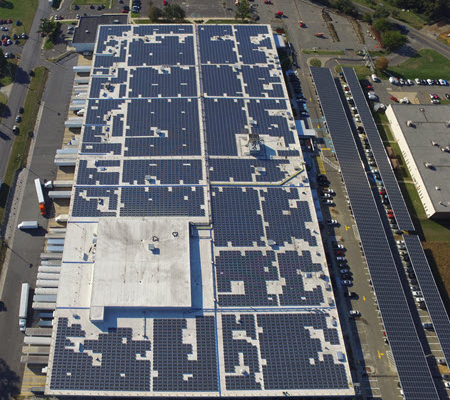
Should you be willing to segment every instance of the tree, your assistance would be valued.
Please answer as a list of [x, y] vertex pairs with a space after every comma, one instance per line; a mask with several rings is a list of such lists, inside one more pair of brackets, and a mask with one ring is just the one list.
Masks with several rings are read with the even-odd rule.
[[373, 22], [373, 25], [378, 31], [383, 32], [390, 30], [392, 30], [393, 26], [393, 24], [386, 18], [379, 18]]
[[333, 4], [334, 7], [339, 10], [349, 15], [352, 15], [356, 17], [358, 16], [358, 12], [355, 7], [351, 1], [352, 0], [336, 0]]
[[372, 15], [368, 13], [365, 13], [362, 17], [362, 21], [367, 23], [371, 24], [373, 20], [372, 17]]
[[173, 12], [174, 20], [177, 22], [183, 22], [186, 16], [185, 10], [180, 6], [180, 5], [176, 4], [171, 8], [173, 8]]
[[408, 42], [408, 40], [406, 36], [397, 31], [387, 31], [382, 34], [382, 40], [385, 46], [389, 51], [393, 51], [398, 49]]
[[225, 10], [226, 7], [226, 1], [222, 1], [221, 4]]
[[377, 58], [375, 61], [375, 66], [378, 70], [383, 71], [385, 71], [387, 68], [389, 64], [389, 60], [385, 57], [384, 56]]
[[38, 33], [43, 33], [49, 35], [53, 33], [57, 28], [57, 24], [53, 19], [53, 18], [50, 19], [42, 18], [39, 26]]
[[382, 6], [378, 5], [375, 9], [373, 16], [374, 19], [385, 18], [389, 17], [390, 13]]
[[159, 8], [152, 5], [151, 5], [149, 9], [148, 16], [149, 18], [152, 23], [158, 22], [158, 21], [163, 15], [163, 11]]
[[0, 49], [0, 75], [4, 75], [7, 71], [8, 65], [7, 59], [5, 58], [4, 53], [2, 49]]
[[237, 6], [237, 8], [235, 12], [235, 19], [241, 19], [242, 21], [250, 17], [250, 6], [248, 0], [241, 0]]

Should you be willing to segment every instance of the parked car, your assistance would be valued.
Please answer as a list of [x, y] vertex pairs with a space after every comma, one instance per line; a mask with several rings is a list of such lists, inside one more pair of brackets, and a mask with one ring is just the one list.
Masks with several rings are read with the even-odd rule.
[[348, 280], [342, 280], [341, 283], [342, 285], [347, 286], [352, 286], [353, 282], [352, 284], [352, 281]]
[[20, 123], [22, 119], [21, 115], [17, 115], [15, 121], [19, 123], [19, 121]]
[[350, 317], [360, 317], [361, 315], [361, 313], [357, 310], [350, 310], [349, 315], [350, 313]]
[[341, 269], [340, 272], [342, 274], [346, 274], [350, 272], [350, 270], [348, 269]]
[[395, 102], [398, 102], [398, 99], [396, 97], [392, 96], [390, 96], [390, 99]]
[[350, 291], [346, 292], [344, 292], [344, 296], [350, 298], [354, 298], [358, 295], [354, 292]]
[[[327, 219], [327, 224], [330, 225], [337, 225], [338, 223], [338, 221], [333, 219], [329, 219], [328, 221]], [[329, 195], [328, 195], [328, 196], [332, 197]]]

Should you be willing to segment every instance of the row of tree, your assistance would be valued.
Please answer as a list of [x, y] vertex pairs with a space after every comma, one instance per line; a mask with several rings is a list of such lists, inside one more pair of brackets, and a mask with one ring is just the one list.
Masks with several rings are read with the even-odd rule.
[[150, 21], [154, 23], [160, 20], [164, 20], [168, 22], [183, 22], [186, 16], [185, 10], [181, 6], [177, 4], [171, 5], [173, 4], [168, 4], [162, 9], [155, 6], [150, 1], [150, 7], [148, 15]]

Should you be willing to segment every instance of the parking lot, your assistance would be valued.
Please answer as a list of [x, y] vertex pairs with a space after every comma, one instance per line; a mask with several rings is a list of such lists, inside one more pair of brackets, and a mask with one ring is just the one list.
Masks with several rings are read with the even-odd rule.
[[448, 100], [445, 95], [446, 94], [450, 95], [450, 86], [432, 85], [417, 85], [414, 81], [414, 85], [395, 85], [386, 80], [374, 83], [371, 79], [370, 84], [379, 98], [380, 102], [386, 105], [386, 106], [397, 102], [390, 97], [395, 97], [398, 101], [406, 97], [412, 104], [431, 104], [430, 94], [436, 94], [440, 100]]
[[104, 9], [98, 9], [99, 4], [85, 5], [78, 5], [79, 9], [74, 9], [74, 4], [76, 4], [76, 1], [66, 1], [62, 2], [61, 6], [56, 12], [55, 10], [55, 15], [61, 15], [65, 19], [76, 19], [77, 15], [84, 16], [91, 16], [107, 14], [114, 14], [121, 13], [124, 5], [129, 3], [125, 0], [111, 0], [111, 2], [105, 2], [106, 6]]

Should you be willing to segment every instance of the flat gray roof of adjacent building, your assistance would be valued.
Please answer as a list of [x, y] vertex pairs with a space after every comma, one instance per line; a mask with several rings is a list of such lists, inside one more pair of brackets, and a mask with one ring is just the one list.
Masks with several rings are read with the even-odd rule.
[[96, 35], [98, 26], [102, 25], [121, 24], [128, 24], [128, 14], [105, 14], [107, 15], [93, 16], [84, 16], [80, 18], [78, 26], [75, 30], [73, 38], [72, 43], [94, 43], [96, 39]]
[[[391, 105], [399, 125], [402, 131], [410, 151], [431, 199], [436, 212], [449, 212], [450, 190], [450, 180], [448, 179], [450, 168], [450, 153], [449, 149], [442, 151], [450, 145], [450, 129], [447, 124], [450, 120], [450, 106], [446, 105]], [[413, 126], [409, 127], [406, 123], [412, 120]], [[424, 165], [429, 162], [432, 166], [429, 168]]]

